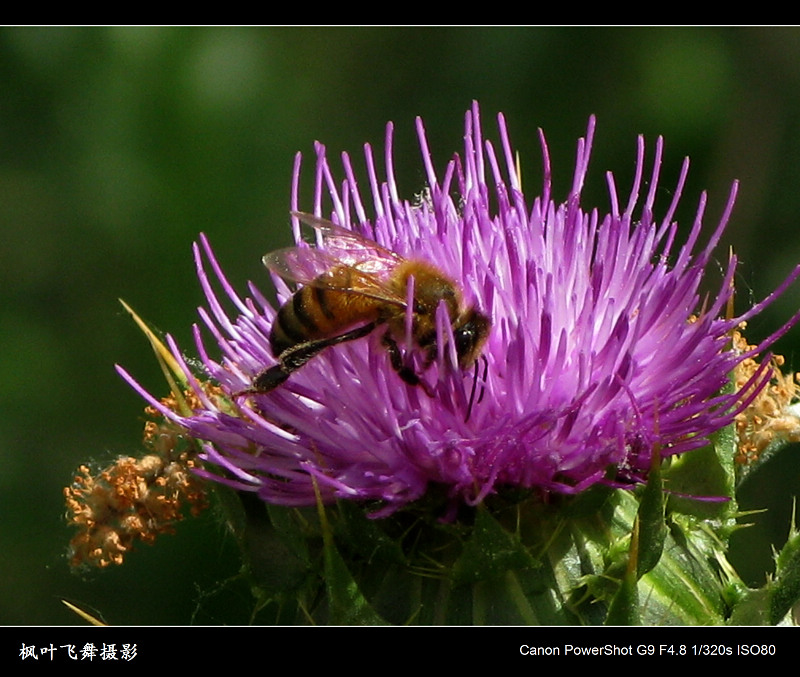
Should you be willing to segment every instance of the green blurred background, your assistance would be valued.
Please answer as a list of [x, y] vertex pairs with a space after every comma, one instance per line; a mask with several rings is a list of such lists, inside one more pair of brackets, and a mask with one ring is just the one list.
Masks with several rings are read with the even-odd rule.
[[[289, 242], [287, 210], [293, 155], [302, 150], [311, 168], [314, 140], [325, 142], [332, 157], [347, 149], [358, 159], [365, 141], [381, 148], [386, 121], [394, 121], [400, 194], [410, 198], [424, 186], [413, 119], [422, 115], [439, 168], [462, 146], [463, 115], [473, 99], [480, 101], [485, 132], [495, 139], [494, 114], [505, 112], [515, 146], [521, 151], [528, 196], [537, 195], [542, 171], [536, 128], [545, 129], [552, 157], [556, 198], [563, 199], [570, 183], [576, 139], [585, 132], [588, 115], [597, 114], [598, 128], [584, 205], [607, 209], [605, 170], [614, 170], [621, 194], [630, 185], [638, 133], [646, 134], [650, 152], [659, 133], [667, 139], [659, 206], [667, 203], [684, 155], [693, 159], [679, 219], [690, 225], [701, 189], [709, 189], [708, 228], [717, 222], [733, 179], [741, 180], [740, 198], [719, 255], [723, 266], [731, 243], [743, 261], [739, 281], [739, 307], [770, 292], [800, 259], [800, 29], [763, 28], [0, 28], [0, 437], [0, 624], [80, 624], [59, 600], [69, 599], [115, 624], [247, 623], [247, 589], [216, 591], [239, 568], [232, 542], [213, 513], [179, 524], [176, 534], [139, 548], [122, 566], [84, 577], [69, 573], [64, 554], [71, 532], [64, 523], [62, 490], [79, 464], [139, 450], [142, 402], [118, 377], [112, 365], [122, 363], [154, 392], [162, 392], [162, 381], [148, 345], [116, 301], [123, 297], [150, 323], [173, 334], [187, 347], [202, 295], [195, 278], [190, 247], [200, 231], [208, 234], [228, 275], [241, 288], [249, 278], [268, 287], [259, 254]], [[770, 565], [770, 545], [785, 541], [793, 495], [800, 485], [798, 454], [790, 449], [747, 493], [747, 507], [770, 507], [759, 527], [736, 535], [734, 559], [751, 584], [761, 584]], [[750, 326], [749, 339], [762, 340], [800, 307], [798, 285]], [[800, 368], [799, 327], [777, 346], [795, 369]]]

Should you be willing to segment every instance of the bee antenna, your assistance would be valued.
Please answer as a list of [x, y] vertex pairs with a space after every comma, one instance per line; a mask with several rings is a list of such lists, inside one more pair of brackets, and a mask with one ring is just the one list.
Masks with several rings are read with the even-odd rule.
[[[474, 364], [474, 369], [473, 382], [466, 415], [465, 422], [467, 422], [471, 415], [477, 389], [478, 375], [478, 360], [476, 360]], [[479, 404], [482, 400], [485, 393], [485, 385], [488, 372], [488, 360], [485, 355], [481, 355], [484, 365], [483, 375], [481, 379], [482, 384], [480, 394], [477, 401]]]

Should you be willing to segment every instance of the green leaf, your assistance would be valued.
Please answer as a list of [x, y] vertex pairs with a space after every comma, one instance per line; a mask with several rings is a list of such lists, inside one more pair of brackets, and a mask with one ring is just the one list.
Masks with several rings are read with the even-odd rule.
[[453, 566], [452, 576], [456, 585], [500, 577], [508, 570], [534, 568], [539, 566], [520, 542], [519, 538], [507, 532], [483, 505], [477, 509], [473, 531], [463, 548], [462, 554]]
[[291, 509], [275, 506], [268, 506], [251, 492], [235, 492], [220, 485], [215, 491], [225, 511], [228, 525], [238, 542], [242, 556], [244, 571], [258, 591], [258, 596], [262, 603], [273, 598], [291, 598], [293, 594], [307, 579], [311, 570], [311, 566], [307, 543], [307, 535], [303, 533], [296, 520], [292, 519]]
[[665, 487], [669, 495], [669, 510], [705, 519], [728, 520], [732, 529], [737, 509], [735, 498], [735, 478], [734, 461], [737, 450], [735, 432], [732, 426], [728, 426], [713, 435], [711, 444], [705, 447], [693, 450], [674, 458], [664, 472]]
[[724, 545], [705, 524], [683, 515], [672, 515], [669, 521], [669, 531], [662, 556], [657, 566], [640, 580], [639, 589], [640, 598], [643, 602], [642, 624], [657, 624], [713, 625], [724, 623], [728, 609], [722, 594], [726, 581], [722, 581], [718, 558], [724, 558]]
[[620, 586], [611, 603], [605, 621], [605, 625], [620, 625], [631, 626], [640, 624], [639, 605], [639, 600], [635, 567], [631, 566], [627, 571], [621, 582]]
[[328, 613], [327, 624], [338, 625], [383, 625], [387, 622], [371, 607], [335, 545], [332, 531], [322, 502], [315, 483], [315, 491], [317, 495], [317, 508], [323, 539], [323, 572], [328, 605]]
[[324, 571], [329, 613], [327, 623], [334, 625], [383, 625], [387, 622], [374, 610], [364, 596], [358, 584], [351, 574], [331, 538], [324, 538]]
[[453, 588], [450, 600], [452, 611], [448, 620], [452, 623], [459, 615], [463, 619], [464, 604], [471, 603], [471, 612], [467, 622], [474, 624], [524, 624], [549, 625], [575, 622], [575, 617], [567, 608], [553, 568], [533, 557], [528, 547], [522, 542], [518, 533], [508, 531], [490, 512], [485, 506], [479, 506], [476, 512], [474, 527], [452, 569]]
[[794, 517], [793, 517], [788, 540], [776, 558], [776, 570], [774, 580], [769, 587], [770, 591], [769, 623], [776, 624], [783, 620], [786, 615], [800, 600], [800, 532], [796, 529]]
[[641, 494], [639, 509], [637, 514], [638, 528], [638, 548], [636, 552], [636, 574], [637, 580], [656, 566], [661, 557], [668, 530], [665, 521], [665, 506], [663, 485], [661, 477], [660, 464], [658, 457], [654, 457], [654, 462], [649, 475], [648, 480]]
[[337, 542], [347, 544], [348, 549], [373, 565], [379, 564], [383, 565], [392, 564], [405, 566], [408, 562], [401, 545], [402, 534], [397, 537], [392, 537], [386, 530], [389, 520], [375, 520], [369, 518], [363, 506], [347, 501], [341, 501], [336, 505], [338, 519], [335, 528]]
[[770, 624], [769, 619], [770, 594], [766, 586], [762, 588], [754, 590], [748, 590], [741, 598], [734, 607], [730, 619], [730, 625], [747, 625], [754, 626]]

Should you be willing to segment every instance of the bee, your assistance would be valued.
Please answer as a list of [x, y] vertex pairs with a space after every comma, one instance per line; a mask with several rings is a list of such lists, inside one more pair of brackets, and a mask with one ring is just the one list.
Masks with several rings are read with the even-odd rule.
[[326, 348], [361, 338], [380, 328], [385, 328], [381, 341], [388, 353], [390, 364], [404, 382], [414, 386], [425, 385], [413, 368], [405, 363], [398, 344], [407, 334], [407, 320], [410, 305], [410, 336], [425, 356], [425, 365], [430, 366], [437, 353], [436, 311], [443, 302], [450, 320], [459, 369], [476, 368], [468, 412], [474, 399], [479, 360], [491, 327], [490, 319], [473, 306], [466, 306], [459, 286], [435, 265], [420, 259], [407, 259], [356, 233], [323, 219], [304, 213], [292, 212], [293, 216], [315, 229], [320, 236], [321, 247], [291, 247], [267, 254], [262, 258], [266, 267], [284, 279], [303, 284], [279, 309], [269, 335], [271, 349], [278, 362], [255, 376], [247, 393], [263, 393], [271, 391]]

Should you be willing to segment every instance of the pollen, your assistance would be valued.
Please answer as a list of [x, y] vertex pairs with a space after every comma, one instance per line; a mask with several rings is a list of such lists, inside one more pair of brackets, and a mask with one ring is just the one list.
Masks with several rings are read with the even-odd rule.
[[[750, 405], [736, 416], [735, 423], [738, 440], [738, 454], [735, 461], [742, 464], [753, 463], [773, 442], [800, 442], [800, 419], [793, 411], [793, 406], [800, 398], [800, 374], [787, 374], [782, 371], [786, 359], [780, 355], [773, 355], [770, 359], [770, 378], [768, 386], [762, 389]], [[734, 372], [734, 380], [737, 390], [741, 390], [759, 368], [759, 363], [752, 358], [747, 358], [738, 364]], [[742, 353], [752, 350], [753, 346], [749, 346], [739, 330], [733, 333], [733, 349]]]
[[68, 522], [78, 529], [69, 546], [70, 565], [74, 568], [93, 567], [105, 568], [113, 564], [121, 564], [136, 542], [153, 543], [159, 534], [174, 532], [174, 524], [181, 520], [186, 512], [197, 515], [208, 505], [204, 485], [192, 472], [197, 463], [191, 449], [179, 450], [184, 438], [173, 424], [151, 421], [145, 424], [144, 439], [151, 453], [139, 458], [128, 456], [119, 457], [108, 466], [96, 472], [84, 464], [78, 468], [72, 485], [64, 489]]

